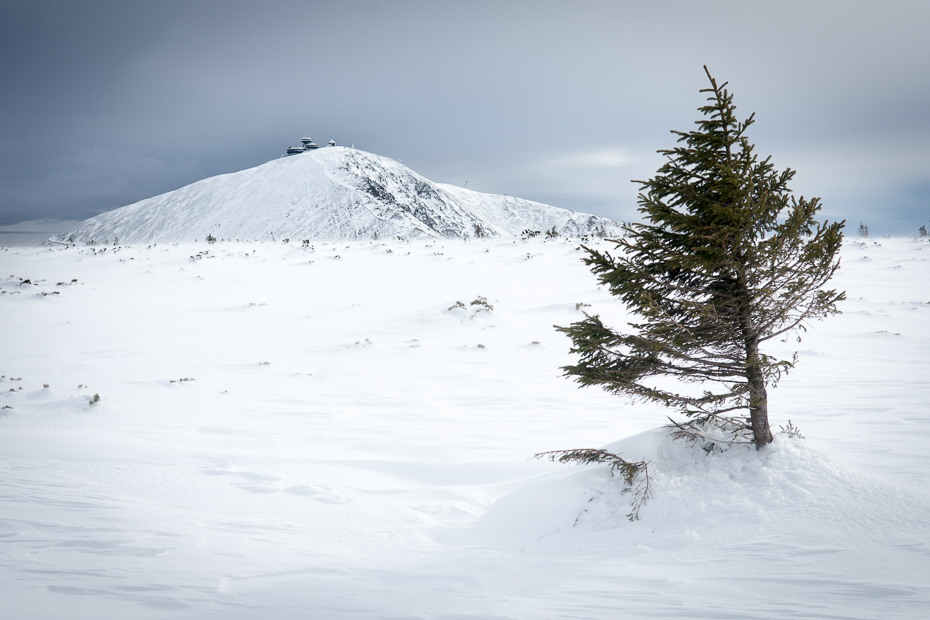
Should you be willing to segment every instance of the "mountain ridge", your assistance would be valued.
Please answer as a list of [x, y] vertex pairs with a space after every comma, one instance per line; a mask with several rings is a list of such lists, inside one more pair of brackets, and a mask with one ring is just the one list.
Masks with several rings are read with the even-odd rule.
[[619, 223], [606, 217], [580, 213], [506, 195], [487, 194], [430, 181], [395, 160], [352, 148], [333, 146], [274, 160], [252, 168], [207, 178], [181, 188], [87, 219], [73, 228], [48, 239], [52, 243], [140, 243], [196, 241], [211, 238], [246, 241], [290, 238], [297, 239], [339, 240], [381, 238], [461, 238], [514, 236], [526, 230], [549, 230], [554, 227], [560, 234], [576, 236], [598, 232], [613, 233], [619, 231]]

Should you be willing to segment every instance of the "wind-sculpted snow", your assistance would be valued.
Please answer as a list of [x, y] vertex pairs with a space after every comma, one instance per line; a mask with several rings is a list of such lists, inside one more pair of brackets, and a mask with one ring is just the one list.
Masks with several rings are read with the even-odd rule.
[[555, 228], [560, 234], [581, 235], [601, 230], [611, 233], [618, 231], [618, 223], [607, 218], [575, 212], [509, 196], [485, 194], [430, 181], [392, 159], [349, 148], [330, 147], [275, 160], [257, 167], [206, 179], [176, 190], [94, 217], [52, 238], [51, 242], [110, 243], [193, 242], [211, 237], [229, 241], [298, 239], [331, 240], [410, 238], [459, 238], [518, 235], [526, 229], [543, 231]]
[[[744, 445], [674, 443], [662, 428], [667, 410], [577, 386], [558, 371], [572, 361], [569, 340], [552, 329], [593, 313], [616, 325], [631, 318], [582, 263], [577, 239], [389, 240], [307, 244], [271, 242], [0, 248], [0, 616], [3, 620], [268, 619], [577, 620], [660, 619], [827, 620], [924, 620], [930, 607], [930, 267], [930, 243], [913, 239], [848, 241], [842, 248], [843, 267], [833, 282], [849, 295], [840, 315], [811, 327], [802, 341], [772, 342], [765, 352], [783, 357], [799, 349], [799, 366], [769, 393], [774, 431], [791, 420], [807, 438], [780, 435], [761, 451]], [[648, 460], [652, 496], [632, 523], [628, 487], [605, 466], [571, 466], [530, 458], [539, 451], [602, 447], [632, 461]], [[374, 181], [394, 197], [402, 196], [387, 171]], [[611, 251], [611, 243], [593, 237], [591, 247]]]

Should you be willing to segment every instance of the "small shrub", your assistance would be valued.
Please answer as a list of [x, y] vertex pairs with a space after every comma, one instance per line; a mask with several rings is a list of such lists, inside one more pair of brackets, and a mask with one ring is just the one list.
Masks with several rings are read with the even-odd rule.
[[780, 430], [780, 434], [800, 439], [804, 439], [804, 437], [801, 433], [798, 428], [793, 425], [789, 418], [787, 426], [779, 425]]
[[920, 237], [925, 237], [930, 236], [930, 234], [927, 229], [925, 225], [921, 225], [918, 230], [918, 233]]
[[535, 230], [525, 229], [521, 234], [522, 239], [525, 240], [539, 236], [541, 233], [541, 231]]
[[478, 311], [484, 310], [489, 312], [493, 311], [493, 307], [488, 301], [485, 297], [479, 296], [469, 304], [472, 306], [478, 306]]
[[207, 238], [206, 236], [206, 241], [210, 244], [212, 244], [216, 242], [216, 238], [211, 235], [213, 234], [208, 234]]
[[99, 393], [95, 393], [92, 398], [89, 399], [89, 404], [90, 406], [94, 406], [98, 404], [101, 400]]

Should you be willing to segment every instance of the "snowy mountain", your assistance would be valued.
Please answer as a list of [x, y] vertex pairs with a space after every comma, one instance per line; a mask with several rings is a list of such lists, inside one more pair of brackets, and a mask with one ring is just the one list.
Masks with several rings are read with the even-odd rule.
[[509, 196], [485, 194], [453, 186], [434, 183], [392, 159], [345, 147], [328, 147], [278, 159], [247, 170], [208, 178], [190, 185], [89, 219], [72, 229], [53, 237], [50, 241], [143, 243], [204, 240], [208, 235], [225, 240], [319, 239], [410, 238], [463, 238], [479, 236], [513, 236], [527, 229], [543, 231], [554, 227], [563, 235], [589, 234], [601, 228], [616, 232], [619, 223], [607, 218], [575, 212]]

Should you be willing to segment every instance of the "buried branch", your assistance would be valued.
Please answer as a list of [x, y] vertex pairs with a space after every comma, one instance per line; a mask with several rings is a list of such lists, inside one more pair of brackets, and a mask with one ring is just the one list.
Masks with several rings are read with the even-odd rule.
[[[651, 496], [650, 478], [647, 461], [630, 462], [618, 455], [601, 449], [575, 449], [571, 450], [561, 450], [538, 453], [533, 456], [534, 459], [546, 459], [553, 462], [581, 464], [609, 464], [611, 475], [618, 471], [629, 489], [624, 491], [632, 494], [630, 504], [631, 512], [626, 515], [630, 521], [638, 520], [640, 509]], [[635, 481], [642, 475], [638, 483]]]

